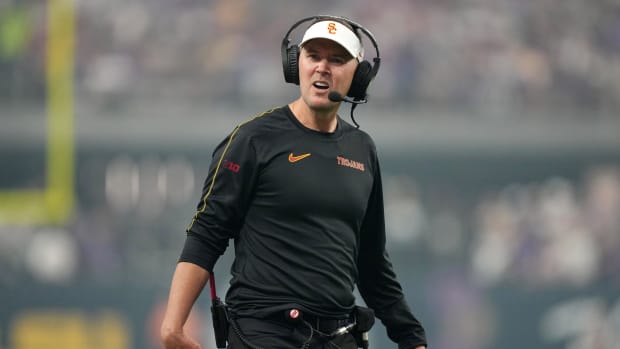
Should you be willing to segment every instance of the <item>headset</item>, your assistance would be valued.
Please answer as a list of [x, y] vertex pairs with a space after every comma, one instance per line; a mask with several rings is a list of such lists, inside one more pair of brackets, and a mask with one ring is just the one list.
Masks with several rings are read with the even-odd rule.
[[303, 23], [309, 21], [317, 21], [329, 20], [342, 23], [347, 24], [353, 28], [354, 33], [359, 36], [359, 30], [371, 41], [375, 49], [376, 53], [372, 64], [366, 60], [359, 63], [354, 74], [351, 86], [346, 95], [350, 97], [355, 101], [365, 103], [366, 99], [366, 92], [369, 85], [376, 75], [380, 66], [380, 54], [378, 46], [372, 33], [361, 25], [344, 17], [339, 16], [319, 15], [304, 18], [295, 23], [288, 31], [283, 39], [281, 47], [282, 61], [285, 80], [288, 83], [293, 83], [299, 85], [299, 73], [298, 62], [300, 50], [298, 45], [290, 45], [290, 35], [293, 30]]

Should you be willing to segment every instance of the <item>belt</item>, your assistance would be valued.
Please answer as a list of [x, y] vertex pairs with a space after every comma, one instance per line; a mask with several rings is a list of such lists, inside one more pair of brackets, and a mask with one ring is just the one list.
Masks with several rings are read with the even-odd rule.
[[300, 313], [298, 317], [291, 317], [291, 313], [295, 310], [291, 309], [286, 311], [273, 313], [265, 318], [272, 321], [292, 323], [296, 323], [305, 322], [312, 326], [314, 329], [324, 333], [330, 333], [354, 323], [353, 315], [344, 315], [343, 318], [336, 318], [322, 317], [307, 313]]

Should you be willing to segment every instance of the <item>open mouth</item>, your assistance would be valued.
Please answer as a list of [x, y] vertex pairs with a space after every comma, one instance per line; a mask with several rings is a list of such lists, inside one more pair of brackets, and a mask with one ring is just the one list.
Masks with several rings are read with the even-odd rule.
[[329, 88], [329, 84], [325, 82], [319, 81], [317, 81], [313, 83], [313, 86], [318, 89], [323, 90], [327, 90]]

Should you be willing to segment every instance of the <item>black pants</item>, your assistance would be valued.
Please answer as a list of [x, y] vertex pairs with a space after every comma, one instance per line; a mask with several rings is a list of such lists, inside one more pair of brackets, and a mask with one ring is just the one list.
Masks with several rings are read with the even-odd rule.
[[358, 347], [352, 334], [349, 333], [331, 338], [327, 338], [312, 330], [304, 323], [295, 324], [279, 321], [249, 318], [234, 319], [237, 328], [245, 340], [250, 346], [246, 345], [232, 325], [229, 326], [228, 345], [227, 349], [254, 349], [258, 348], [267, 349], [300, 349], [313, 333], [308, 348], [313, 349], [357, 349]]

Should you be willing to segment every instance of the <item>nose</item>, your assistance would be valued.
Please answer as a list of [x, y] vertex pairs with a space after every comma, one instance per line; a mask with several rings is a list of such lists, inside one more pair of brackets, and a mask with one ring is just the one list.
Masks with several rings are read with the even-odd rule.
[[321, 59], [321, 60], [317, 62], [316, 68], [315, 70], [319, 73], [323, 74], [324, 73], [329, 73], [329, 65], [327, 59]]

